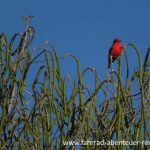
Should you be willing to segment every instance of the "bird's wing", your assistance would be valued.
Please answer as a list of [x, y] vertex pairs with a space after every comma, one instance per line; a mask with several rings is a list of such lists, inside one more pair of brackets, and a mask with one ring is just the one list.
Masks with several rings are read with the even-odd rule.
[[112, 46], [109, 50], [108, 59], [108, 70], [110, 68], [111, 60], [110, 55], [111, 57]]

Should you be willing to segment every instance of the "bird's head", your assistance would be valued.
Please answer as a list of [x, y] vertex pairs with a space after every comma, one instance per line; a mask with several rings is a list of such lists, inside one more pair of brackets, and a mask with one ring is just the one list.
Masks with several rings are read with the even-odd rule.
[[116, 38], [115, 40], [114, 38], [114, 43], [118, 43], [119, 42], [120, 44], [121, 40]]

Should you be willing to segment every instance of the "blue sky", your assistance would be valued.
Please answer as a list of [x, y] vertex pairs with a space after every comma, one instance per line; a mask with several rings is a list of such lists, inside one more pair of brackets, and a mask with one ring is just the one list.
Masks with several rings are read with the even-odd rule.
[[[1, 3], [0, 15], [1, 21], [0, 27], [0, 32], [4, 32], [11, 36], [15, 33], [24, 31], [24, 26], [20, 18], [22, 16], [32, 15], [35, 17], [31, 23], [36, 29], [36, 37], [32, 46], [35, 47], [39, 45], [44, 41], [47, 40], [54, 46], [55, 46], [60, 56], [70, 53], [76, 56], [80, 59], [82, 68], [83, 69], [87, 67], [95, 67], [99, 74], [102, 79], [106, 79], [107, 69], [107, 63], [108, 51], [111, 45], [114, 38], [119, 38], [125, 43], [133, 43], [139, 48], [143, 57], [145, 54], [146, 50], [150, 44], [149, 40], [150, 38], [150, 24], [149, 13], [150, 1], [146, 1], [128, 0], [124, 1], [116, 0], [112, 1], [104, 0], [65, 0], [61, 1], [43, 0], [23, 0], [25, 1], [16, 0], [10, 1], [6, 0], [2, 0]], [[74, 62], [70, 60], [65, 60], [62, 64], [63, 72], [73, 75], [76, 67]], [[137, 57], [132, 49], [127, 50], [129, 60], [129, 64], [131, 68], [135, 68], [137, 65]], [[88, 80], [92, 79], [89, 75]]]

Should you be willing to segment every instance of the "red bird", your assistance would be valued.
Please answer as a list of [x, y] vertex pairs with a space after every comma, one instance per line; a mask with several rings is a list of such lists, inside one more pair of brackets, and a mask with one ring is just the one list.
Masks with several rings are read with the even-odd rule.
[[121, 55], [121, 50], [122, 52], [123, 47], [121, 47], [121, 41], [119, 39], [115, 39], [113, 42], [113, 43], [109, 51], [108, 60], [108, 69], [109, 69], [111, 64]]

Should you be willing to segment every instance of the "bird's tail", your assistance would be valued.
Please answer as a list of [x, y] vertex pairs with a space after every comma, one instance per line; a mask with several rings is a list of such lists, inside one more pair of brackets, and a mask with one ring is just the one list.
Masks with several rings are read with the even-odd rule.
[[110, 63], [108, 63], [108, 69], [110, 69]]

